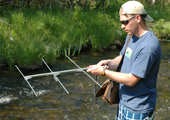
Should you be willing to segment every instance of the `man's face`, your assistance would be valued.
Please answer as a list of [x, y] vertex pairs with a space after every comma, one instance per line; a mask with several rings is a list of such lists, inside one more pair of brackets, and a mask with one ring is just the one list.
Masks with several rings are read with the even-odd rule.
[[135, 21], [136, 15], [128, 15], [120, 14], [120, 16], [121, 28], [125, 30], [125, 33], [126, 31], [128, 35], [130, 35], [135, 34], [135, 33], [137, 26], [136, 19]]

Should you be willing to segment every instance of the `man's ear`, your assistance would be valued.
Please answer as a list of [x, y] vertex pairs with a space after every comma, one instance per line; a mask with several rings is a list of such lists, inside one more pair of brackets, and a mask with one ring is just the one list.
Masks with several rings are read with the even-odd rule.
[[138, 22], [139, 24], [142, 20], [142, 17], [140, 15], [136, 15], [137, 24]]

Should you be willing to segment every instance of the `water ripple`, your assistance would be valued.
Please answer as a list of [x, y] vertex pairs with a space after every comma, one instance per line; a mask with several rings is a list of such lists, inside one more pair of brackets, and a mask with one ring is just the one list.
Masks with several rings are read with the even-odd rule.
[[0, 104], [9, 103], [14, 100], [18, 100], [18, 97], [13, 97], [12, 95], [8, 95], [8, 96], [1, 97], [0, 100]]

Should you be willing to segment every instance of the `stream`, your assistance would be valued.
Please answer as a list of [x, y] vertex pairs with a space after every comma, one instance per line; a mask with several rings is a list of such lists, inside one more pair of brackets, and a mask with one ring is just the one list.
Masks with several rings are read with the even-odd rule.
[[[60, 84], [60, 83], [55, 81], [53, 75], [37, 77], [32, 78], [28, 80], [30, 84], [36, 92], [38, 96], [36, 96], [22, 76], [16, 68], [14, 71], [9, 71], [1, 70], [0, 73], [0, 120], [114, 120], [116, 115], [117, 105], [110, 105], [102, 101], [102, 97], [96, 98], [95, 93], [99, 86], [94, 83], [87, 75], [82, 72], [72, 72], [59, 74], [57, 77], [69, 92], [69, 95], [66, 92]], [[155, 112], [155, 120], [169, 120], [170, 118], [170, 67], [170, 42], [160, 42], [162, 49], [162, 58], [159, 72], [158, 76], [157, 87], [157, 104]], [[92, 64], [97, 64], [100, 60], [113, 58], [119, 55], [119, 50], [113, 50], [103, 51], [98, 52], [92, 51], [85, 51], [71, 58], [75, 62], [82, 68], [84, 68]], [[70, 60], [65, 57], [61, 57], [56, 60], [54, 65], [50, 67], [53, 72], [74, 69], [78, 68]], [[50, 73], [49, 69], [44, 65], [43, 68], [36, 70], [21, 70], [25, 76], [43, 73]], [[108, 78], [105, 77], [97, 77], [89, 73], [88, 73], [91, 77], [95, 79], [100, 85]]]

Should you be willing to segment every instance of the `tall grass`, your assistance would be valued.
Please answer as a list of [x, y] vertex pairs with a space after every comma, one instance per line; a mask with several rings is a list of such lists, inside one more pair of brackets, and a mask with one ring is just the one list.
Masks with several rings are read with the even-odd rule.
[[[4, 58], [5, 58], [10, 69], [13, 69], [15, 63], [19, 64], [20, 66], [28, 68], [31, 64], [35, 63], [35, 61], [39, 61], [44, 55], [43, 53], [45, 52], [45, 46], [41, 39], [44, 33], [42, 30], [42, 29], [41, 25], [39, 21], [34, 20], [34, 22], [23, 16], [25, 15], [22, 13], [21, 13], [14, 12], [10, 14], [11, 16], [8, 22], [10, 25], [5, 27], [7, 31], [3, 31], [7, 33], [5, 40], [4, 39], [5, 43], [3, 43], [4, 47], [3, 51], [2, 52]], [[3, 26], [2, 30], [4, 28]], [[4, 35], [2, 34], [1, 34], [2, 36]]]
[[[96, 10], [88, 10], [84, 9], [77, 5], [74, 10], [61, 11], [60, 8], [56, 7], [56, 6], [50, 9], [46, 9], [26, 8], [19, 12], [18, 10], [14, 10], [3, 13], [0, 18], [0, 58], [1, 56], [0, 62], [4, 62], [5, 60], [10, 70], [14, 69], [14, 65], [17, 64], [21, 67], [28, 69], [37, 67], [42, 64], [42, 58], [44, 58], [49, 64], [53, 64], [56, 58], [62, 55], [68, 54], [69, 55], [73, 55], [78, 52], [78, 54], [81, 50], [82, 45], [87, 45], [90, 41], [93, 49], [98, 49], [105, 46], [110, 46], [116, 44], [118, 40], [122, 40], [126, 37], [126, 33], [120, 28], [121, 24], [119, 22], [119, 13], [118, 15], [119, 8], [123, 0], [121, 0], [114, 4], [111, 4], [106, 10], [104, 15], [103, 13], [103, 9], [100, 8]], [[165, 15], [161, 11], [155, 12], [155, 8], [154, 11], [149, 11], [149, 13], [154, 19], [159, 21], [157, 27], [153, 27], [153, 31], [159, 29], [164, 25], [160, 18], [162, 16], [166, 21]], [[165, 13], [168, 13], [169, 9], [167, 9]], [[169, 32], [168, 28], [165, 32]], [[147, 9], [149, 10], [149, 6]]]

